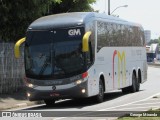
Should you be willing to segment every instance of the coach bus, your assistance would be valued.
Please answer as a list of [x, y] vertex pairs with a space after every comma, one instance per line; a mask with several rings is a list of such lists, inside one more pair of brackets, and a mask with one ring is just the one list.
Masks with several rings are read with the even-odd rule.
[[98, 13], [90, 12], [74, 12], [72, 13], [67, 13], [52, 15], [40, 18], [33, 22], [27, 29], [26, 36], [18, 41], [15, 45], [15, 54], [16, 58], [20, 57], [20, 47], [23, 42], [24, 44], [25, 81], [27, 90], [27, 95], [30, 101], [43, 100], [48, 105], [54, 105], [55, 101], [61, 99], [70, 99], [91, 97], [98, 102], [102, 102], [104, 98], [104, 93], [106, 93], [113, 90], [120, 89], [125, 93], [134, 92], [139, 91], [141, 83], [144, 83], [147, 79], [147, 66], [144, 33], [142, 26], [119, 18]]

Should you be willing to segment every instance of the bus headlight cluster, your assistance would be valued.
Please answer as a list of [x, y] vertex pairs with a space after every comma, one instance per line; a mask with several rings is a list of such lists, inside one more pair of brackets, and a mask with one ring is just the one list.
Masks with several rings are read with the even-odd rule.
[[33, 88], [35, 86], [32, 84], [28, 84], [28, 87]]
[[82, 80], [77, 80], [76, 83], [77, 85], [82, 83]]
[[34, 88], [38, 85], [36, 85], [29, 83], [25, 85], [30, 88]]

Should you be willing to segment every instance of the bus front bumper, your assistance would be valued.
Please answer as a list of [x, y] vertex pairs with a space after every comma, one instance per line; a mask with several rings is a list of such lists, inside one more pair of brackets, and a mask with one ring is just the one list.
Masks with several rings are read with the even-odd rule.
[[[59, 87], [57, 86], [40, 86], [33, 88], [29, 87], [25, 87], [27, 88], [27, 96], [30, 101], [43, 100], [52, 99], [56, 100], [61, 99], [66, 99], [79, 98], [83, 98], [88, 97], [87, 81], [84, 82], [78, 85], [75, 85], [69, 88], [63, 89], [55, 89]], [[46, 88], [48, 89], [45, 89]]]

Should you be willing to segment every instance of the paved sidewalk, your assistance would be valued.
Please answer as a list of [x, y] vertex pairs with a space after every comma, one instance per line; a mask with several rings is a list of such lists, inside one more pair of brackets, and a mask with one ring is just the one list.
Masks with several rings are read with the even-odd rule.
[[32, 102], [27, 99], [26, 94], [24, 90], [20, 91], [19, 91], [15, 93], [11, 94], [1, 94], [0, 97], [0, 111], [7, 110], [13, 108], [26, 107], [31, 105], [38, 104], [42, 103], [42, 101], [35, 101], [33, 102], [32, 100]]
[[149, 67], [150, 66], [160, 67], [160, 62], [158, 60], [157, 62], [153, 63], [155, 62], [148, 63]]

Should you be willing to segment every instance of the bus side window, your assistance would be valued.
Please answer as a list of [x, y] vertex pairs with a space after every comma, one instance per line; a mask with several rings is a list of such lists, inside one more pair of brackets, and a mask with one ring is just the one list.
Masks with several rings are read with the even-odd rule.
[[95, 27], [95, 22], [93, 21], [89, 23], [88, 23], [86, 27], [86, 31], [91, 31], [91, 34], [89, 38], [89, 50], [87, 54], [88, 58], [87, 56], [87, 63], [89, 63], [89, 67], [94, 61], [95, 51], [95, 32], [96, 34]]
[[90, 57], [90, 61], [92, 64], [93, 60], [93, 53], [91, 41], [90, 40], [89, 45]]

